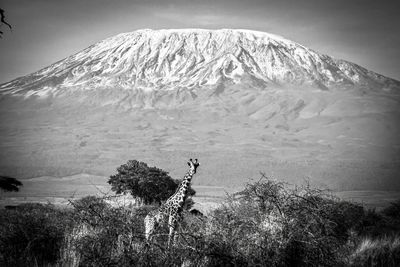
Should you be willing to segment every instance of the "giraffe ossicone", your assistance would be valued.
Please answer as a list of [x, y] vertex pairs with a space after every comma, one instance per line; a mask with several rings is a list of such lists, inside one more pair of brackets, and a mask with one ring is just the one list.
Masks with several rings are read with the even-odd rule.
[[196, 172], [200, 164], [196, 158], [194, 161], [191, 158], [188, 162], [189, 168], [188, 172], [187, 172], [175, 193], [157, 210], [151, 212], [146, 216], [144, 221], [145, 227], [145, 237], [148, 242], [152, 238], [154, 233], [160, 225], [163, 222], [167, 220], [169, 229], [168, 246], [170, 246], [173, 239], [175, 239], [175, 233], [177, 226], [178, 221], [181, 219], [181, 215], [185, 201], [188, 195], [189, 189], [191, 185], [191, 180], [193, 176]]

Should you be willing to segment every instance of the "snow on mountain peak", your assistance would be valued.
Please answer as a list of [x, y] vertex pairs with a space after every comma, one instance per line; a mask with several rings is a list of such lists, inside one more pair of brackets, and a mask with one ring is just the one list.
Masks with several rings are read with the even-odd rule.
[[31, 74], [0, 85], [0, 92], [5, 93], [43, 96], [51, 93], [55, 95], [70, 90], [84, 90], [102, 88], [140, 89], [144, 91], [172, 90], [178, 88], [190, 88], [217, 85], [224, 82], [236, 83], [256, 83], [258, 87], [273, 84], [309, 85], [324, 89], [353, 86], [361, 86], [373, 88], [381, 88], [400, 87], [399, 82], [367, 70], [355, 64], [320, 54], [301, 45], [276, 35], [257, 31], [233, 29], [210, 30], [200, 29], [170, 29], [158, 30], [145, 29], [119, 34], [99, 42], [67, 58]]

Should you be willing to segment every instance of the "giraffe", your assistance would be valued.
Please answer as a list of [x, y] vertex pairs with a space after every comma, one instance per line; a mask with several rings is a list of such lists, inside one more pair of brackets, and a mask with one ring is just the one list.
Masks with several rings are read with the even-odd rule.
[[197, 168], [200, 164], [196, 158], [193, 162], [191, 158], [188, 162], [189, 170], [184, 177], [178, 188], [174, 194], [157, 210], [151, 212], [146, 216], [144, 221], [145, 225], [145, 236], [148, 241], [151, 240], [153, 234], [160, 224], [162, 222], [168, 219], [169, 232], [168, 243], [168, 247], [170, 247], [173, 238], [175, 238], [175, 232], [177, 225], [179, 219], [181, 219], [181, 215], [183, 208], [184, 203], [187, 197], [188, 189], [190, 188], [192, 176], [196, 173]]

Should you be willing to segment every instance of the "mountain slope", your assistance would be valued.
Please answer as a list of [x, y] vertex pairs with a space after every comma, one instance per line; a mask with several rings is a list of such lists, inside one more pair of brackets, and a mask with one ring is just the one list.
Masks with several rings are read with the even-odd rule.
[[264, 87], [271, 85], [307, 85], [324, 89], [342, 88], [354, 86], [381, 89], [400, 88], [399, 82], [367, 70], [355, 64], [342, 60], [337, 60], [325, 55], [321, 55], [301, 45], [278, 36], [266, 33], [246, 30], [210, 30], [189, 29], [185, 30], [141, 30], [129, 33], [120, 34], [97, 43], [74, 55], [32, 74], [14, 80], [0, 86], [1, 93], [44, 96], [51, 94], [56, 95], [78, 90], [87, 90], [99, 88], [110, 88], [133, 89], [147, 91], [173, 90], [177, 88], [192, 88], [214, 86], [221, 84], [248, 84]]
[[400, 123], [400, 86], [399, 82], [367, 70], [355, 64], [320, 54], [296, 43], [271, 34], [244, 30], [187, 30], [143, 30], [118, 35], [97, 43], [78, 53], [34, 73], [14, 80], [0, 86], [0, 174], [14, 177], [63, 176], [85, 173], [108, 176], [115, 172], [115, 168], [130, 159], [137, 159], [162, 168], [178, 179], [185, 171], [185, 160], [191, 157], [200, 159], [202, 167], [193, 183], [203, 185], [239, 186], [248, 178], [256, 178], [262, 170], [269, 176], [299, 184], [308, 177], [311, 183], [344, 190], [400, 190]]

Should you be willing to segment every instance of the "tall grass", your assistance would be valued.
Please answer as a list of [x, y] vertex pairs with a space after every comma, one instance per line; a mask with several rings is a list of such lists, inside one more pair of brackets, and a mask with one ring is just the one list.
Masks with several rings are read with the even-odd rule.
[[399, 266], [400, 262], [400, 235], [395, 235], [393, 236], [386, 236], [377, 238], [373, 238], [367, 237], [362, 239], [358, 246], [351, 256], [351, 266], [371, 266], [394, 267]]

